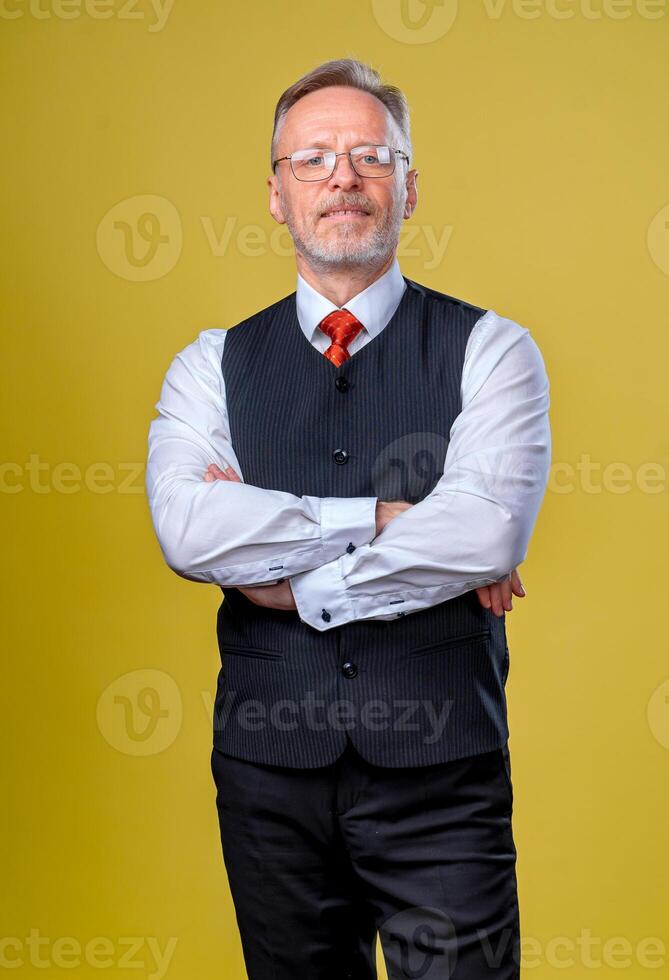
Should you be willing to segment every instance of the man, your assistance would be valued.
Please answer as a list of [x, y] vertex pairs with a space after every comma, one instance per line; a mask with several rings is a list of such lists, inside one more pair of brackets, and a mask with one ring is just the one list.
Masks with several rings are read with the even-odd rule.
[[212, 758], [223, 852], [250, 980], [368, 980], [373, 977], [376, 938], [379, 933], [390, 976], [478, 980], [519, 976], [519, 928], [505, 688], [509, 664], [504, 622], [513, 595], [525, 594], [515, 569], [524, 559], [546, 485], [550, 459], [549, 386], [540, 352], [527, 330], [513, 321], [402, 277], [396, 256], [400, 227], [417, 205], [406, 99], [362, 63], [348, 59], [322, 64], [290, 87], [277, 102], [272, 143], [269, 211], [292, 233], [298, 271], [296, 291], [231, 328], [205, 330], [170, 365], [150, 431], [147, 485], [154, 526], [167, 563], [186, 579], [217, 584], [225, 591], [216, 626], [222, 661], [216, 696]]

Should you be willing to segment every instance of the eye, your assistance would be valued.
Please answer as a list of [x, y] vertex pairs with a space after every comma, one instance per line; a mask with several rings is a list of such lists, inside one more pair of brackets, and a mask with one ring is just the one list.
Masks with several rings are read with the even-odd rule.
[[309, 158], [305, 161], [307, 166], [321, 166], [323, 163], [323, 156], [313, 156]]

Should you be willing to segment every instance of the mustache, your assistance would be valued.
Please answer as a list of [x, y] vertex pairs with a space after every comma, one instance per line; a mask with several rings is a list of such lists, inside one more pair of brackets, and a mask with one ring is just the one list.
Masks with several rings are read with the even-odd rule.
[[361, 194], [357, 194], [344, 198], [340, 197], [324, 198], [319, 204], [316, 214], [319, 218], [325, 212], [332, 209], [345, 209], [356, 208], [363, 209], [370, 214], [374, 214], [376, 209], [371, 201]]

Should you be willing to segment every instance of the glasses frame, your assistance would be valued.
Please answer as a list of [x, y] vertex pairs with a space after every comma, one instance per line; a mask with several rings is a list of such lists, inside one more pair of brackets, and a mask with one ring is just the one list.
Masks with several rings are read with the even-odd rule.
[[[299, 182], [315, 182], [330, 179], [336, 168], [337, 157], [347, 155], [354, 172], [363, 179], [383, 179], [393, 175], [396, 168], [396, 154], [401, 155], [409, 165], [409, 157], [404, 151], [385, 144], [362, 144], [347, 151], [337, 152], [326, 148], [318, 147], [308, 147], [304, 148], [318, 150], [325, 158], [325, 154], [333, 154], [333, 162], [331, 171], [326, 177], [304, 178], [296, 176], [292, 161], [292, 157], [299, 152], [305, 152], [302, 148], [294, 153], [278, 158], [272, 162], [272, 169], [275, 173], [276, 164], [284, 160], [289, 160], [292, 174]], [[393, 168], [389, 174], [379, 175], [364, 175], [359, 173], [356, 168], [351, 155], [356, 151], [368, 147], [374, 148], [386, 145], [393, 153]]]

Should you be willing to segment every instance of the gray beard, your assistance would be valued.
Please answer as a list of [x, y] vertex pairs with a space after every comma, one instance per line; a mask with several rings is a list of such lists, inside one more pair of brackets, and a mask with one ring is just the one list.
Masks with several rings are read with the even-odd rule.
[[318, 271], [323, 272], [352, 267], [375, 267], [394, 253], [398, 243], [403, 218], [404, 204], [398, 201], [384, 216], [381, 223], [377, 225], [361, 239], [358, 233], [352, 227], [340, 235], [337, 240], [326, 242], [318, 239], [315, 234], [300, 231], [296, 226], [292, 215], [283, 199], [281, 202], [287, 225], [296, 249], [303, 255], [311, 267]]

